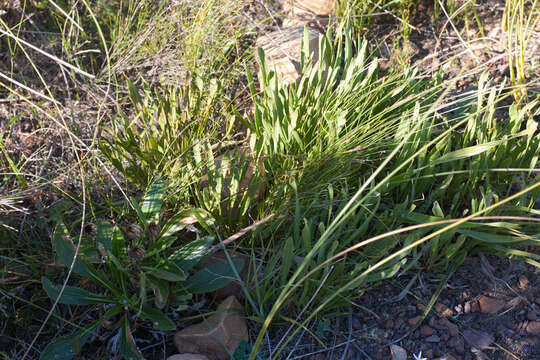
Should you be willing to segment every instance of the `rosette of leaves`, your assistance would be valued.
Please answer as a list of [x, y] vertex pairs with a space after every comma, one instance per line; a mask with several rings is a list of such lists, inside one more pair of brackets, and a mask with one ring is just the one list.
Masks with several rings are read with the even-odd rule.
[[[101, 316], [69, 336], [63, 337], [48, 345], [41, 354], [41, 359], [70, 359], [81, 350], [90, 337], [102, 327], [109, 329], [119, 339], [117, 350], [125, 359], [139, 359], [143, 358], [131, 333], [134, 323], [149, 321], [154, 329], [166, 331], [174, 330], [177, 326], [165, 313], [185, 309], [192, 295], [214, 291], [228, 284], [234, 275], [232, 267], [241, 268], [241, 260], [235, 260], [232, 264], [216, 263], [194, 271], [196, 265], [205, 257], [214, 240], [212, 236], [207, 236], [187, 244], [174, 251], [172, 249], [178, 232], [187, 226], [180, 221], [186, 214], [178, 214], [160, 226], [159, 221], [165, 188], [163, 181], [156, 181], [150, 187], [140, 204], [133, 203], [138, 215], [140, 231], [125, 234], [119, 227], [106, 221], [98, 222], [95, 234], [95, 244], [77, 248], [72, 241], [67, 227], [61, 222], [57, 224], [53, 240], [58, 260], [75, 274], [74, 278], [81, 277], [94, 283], [90, 291], [79, 287], [67, 285], [55, 285], [46, 277], [42, 278], [43, 289], [55, 303], [73, 305], [91, 305], [100, 307]], [[97, 253], [101, 255], [101, 261], [95, 261], [91, 256]]]

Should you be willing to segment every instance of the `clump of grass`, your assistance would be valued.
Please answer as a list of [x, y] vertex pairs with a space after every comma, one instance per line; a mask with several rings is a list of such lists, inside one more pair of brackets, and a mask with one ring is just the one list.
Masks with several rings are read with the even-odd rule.
[[[305, 48], [302, 63], [302, 75], [298, 83], [290, 87], [282, 87], [262, 59], [261, 96], [255, 96], [255, 117], [250, 123], [252, 146], [264, 159], [265, 168], [278, 190], [280, 200], [289, 199], [292, 221], [283, 221], [281, 231], [273, 231], [277, 250], [269, 252], [269, 268], [287, 270], [291, 275], [269, 271], [267, 282], [258, 289], [261, 302], [278, 297], [268, 312], [258, 342], [275, 317], [288, 321], [280, 311], [292, 304], [299, 309], [310, 310], [307, 322], [319, 313], [347, 303], [346, 290], [362, 291], [367, 285], [395, 275], [399, 271], [415, 268], [448, 270], [456, 267], [468, 256], [481, 252], [495, 252], [515, 255], [514, 246], [534, 243], [535, 223], [527, 217], [540, 186], [532, 175], [540, 152], [537, 125], [529, 113], [538, 103], [521, 108], [516, 104], [509, 106], [505, 122], [495, 118], [495, 112], [505, 99], [504, 84], [497, 88], [492, 87], [486, 74], [481, 75], [477, 90], [454, 97], [447, 97], [453, 81], [445, 83], [420, 77], [414, 70], [379, 78], [376, 61], [365, 62], [366, 48], [350, 39], [348, 32], [334, 36], [321, 37], [319, 52], [322, 60], [316, 65], [310, 63]], [[491, 229], [492, 224], [469, 222], [484, 213], [496, 219], [507, 213], [523, 217], [513, 225]], [[520, 173], [528, 189], [516, 195], [511, 188], [516, 173]], [[524, 260], [537, 265], [536, 254], [519, 252]], [[398, 236], [405, 227], [406, 236]], [[431, 227], [437, 229], [426, 236]], [[447, 218], [451, 225], [444, 226]]]

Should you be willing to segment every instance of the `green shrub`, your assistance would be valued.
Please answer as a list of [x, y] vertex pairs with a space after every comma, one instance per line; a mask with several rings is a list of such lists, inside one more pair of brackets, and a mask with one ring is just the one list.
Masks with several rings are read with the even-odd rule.
[[[79, 352], [91, 335], [103, 326], [118, 333], [119, 343], [118, 352], [127, 359], [142, 359], [141, 355], [131, 333], [133, 316], [151, 322], [153, 328], [160, 330], [174, 330], [177, 325], [165, 314], [165, 310], [179, 312], [186, 308], [193, 294], [215, 291], [229, 282], [234, 273], [229, 264], [215, 263], [194, 272], [194, 266], [207, 255], [214, 238], [210, 236], [189, 243], [172, 252], [172, 247], [176, 240], [176, 233], [187, 226], [180, 221], [183, 214], [176, 215], [160, 227], [160, 214], [165, 188], [163, 181], [156, 181], [151, 186], [140, 204], [132, 203], [137, 211], [139, 222], [126, 225], [123, 230], [107, 221], [100, 221], [92, 233], [93, 239], [80, 239], [79, 244], [75, 246], [65, 225], [61, 221], [57, 224], [53, 241], [58, 262], [63, 264], [70, 270], [64, 284], [55, 286], [46, 276], [42, 278], [43, 289], [55, 303], [75, 305], [94, 305], [105, 310], [100, 317], [69, 336], [58, 339], [46, 347], [41, 354], [41, 359], [58, 359], [59, 354], [65, 359], [70, 359]], [[91, 292], [79, 287], [66, 285], [72, 272], [93, 284], [100, 292]], [[237, 260], [232, 263], [238, 269], [243, 265]], [[176, 309], [169, 309], [173, 304]]]

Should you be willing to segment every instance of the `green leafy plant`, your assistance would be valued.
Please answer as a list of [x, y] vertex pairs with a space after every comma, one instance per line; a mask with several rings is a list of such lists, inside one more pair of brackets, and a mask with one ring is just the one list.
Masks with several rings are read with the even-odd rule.
[[264, 175], [264, 169], [262, 169], [262, 162], [256, 159], [248, 147], [241, 147], [223, 151], [220, 155], [216, 155], [209, 142], [194, 144], [193, 151], [193, 163], [186, 166], [190, 173], [194, 175], [194, 179], [201, 179], [193, 184], [192, 189], [194, 201], [197, 207], [206, 210], [213, 218], [217, 224], [226, 227], [222, 230], [237, 230], [239, 226], [243, 224], [251, 211], [256, 209], [258, 200], [264, 189], [263, 183]]
[[[516, 102], [528, 103], [528, 80], [531, 75], [527, 74], [527, 58], [533, 59], [535, 55], [529, 56], [528, 52], [534, 52], [529, 46], [531, 39], [540, 20], [538, 13], [537, 0], [507, 0], [505, 6], [502, 22], [502, 31], [507, 30], [506, 43], [510, 76], [510, 80], [513, 87], [512, 92]], [[527, 12], [527, 8], [532, 9]], [[531, 67], [535, 66], [534, 62]]]
[[220, 82], [215, 79], [204, 81], [201, 77], [196, 76], [188, 85], [177, 88], [168, 88], [163, 91], [151, 90], [148, 84], [144, 86], [142, 95], [134, 84], [129, 81], [130, 97], [136, 113], [134, 118], [124, 115], [112, 123], [112, 127], [105, 129], [108, 134], [99, 145], [104, 156], [128, 179], [141, 188], [146, 188], [153, 177], [164, 177], [169, 181], [180, 186], [186, 175], [184, 168], [191, 158], [190, 150], [194, 144], [201, 140], [217, 136], [219, 122], [212, 120], [217, 117], [214, 109], [219, 102]]
[[[56, 303], [74, 305], [96, 305], [100, 310], [100, 318], [83, 327], [75, 333], [51, 343], [42, 353], [41, 359], [58, 359], [57, 355], [61, 353], [62, 359], [69, 359], [78, 352], [93, 333], [100, 327], [104, 326], [118, 333], [119, 343], [118, 351], [127, 359], [138, 359], [142, 357], [131, 334], [132, 322], [149, 321], [156, 330], [172, 330], [176, 328], [174, 322], [165, 314], [165, 310], [175, 307], [177, 311], [181, 311], [194, 294], [215, 291], [229, 282], [234, 273], [229, 264], [218, 263], [193, 271], [195, 266], [206, 256], [214, 238], [207, 236], [182, 246], [175, 251], [171, 250], [176, 240], [175, 234], [187, 226], [180, 221], [185, 214], [178, 214], [160, 226], [160, 214], [165, 188], [163, 181], [155, 181], [150, 187], [140, 204], [133, 202], [140, 222], [121, 228], [106, 221], [99, 222], [94, 233], [94, 243], [74, 245], [66, 227], [61, 221], [57, 224], [53, 240], [58, 262], [63, 264], [75, 274], [93, 283], [93, 291], [70, 285], [55, 285], [46, 277], [42, 278], [43, 287], [48, 296]], [[238, 268], [242, 265], [238, 259], [232, 265]]]
[[[531, 213], [540, 185], [534, 177], [539, 151], [538, 125], [530, 114], [537, 112], [537, 104], [502, 106], [508, 96], [503, 87], [492, 87], [487, 74], [480, 74], [478, 87], [465, 94], [450, 97], [449, 92], [455, 78], [444, 84], [437, 77], [426, 80], [413, 68], [404, 68], [402, 72], [379, 77], [376, 61], [366, 62], [367, 47], [361, 42], [352, 40], [347, 30], [332, 37], [320, 37], [319, 45], [320, 60], [316, 65], [310, 62], [308, 49], [303, 49], [300, 80], [288, 87], [279, 83], [261, 55], [261, 94], [253, 92], [256, 113], [248, 125], [251, 132], [253, 149], [263, 155], [265, 168], [277, 189], [287, 196], [274, 198], [290, 200], [285, 209], [291, 221], [283, 220], [284, 231], [274, 234], [277, 250], [269, 248], [268, 283], [259, 290], [260, 302], [273, 301], [251, 355], [253, 360], [266, 330], [275, 319], [291, 322], [296, 332], [320, 314], [351, 300], [350, 292], [359, 295], [370, 285], [401, 272], [416, 268], [452, 272], [468, 255], [489, 252], [514, 257], [538, 266], [538, 256], [519, 248], [537, 243], [537, 220], [522, 215]], [[301, 310], [299, 317], [309, 308], [309, 314], [300, 326], [286, 314], [298, 299]], [[518, 193], [512, 188], [517, 173], [524, 184]], [[275, 358], [285, 347], [290, 337], [276, 346]], [[502, 120], [496, 117], [496, 109], [505, 109], [507, 117]]]

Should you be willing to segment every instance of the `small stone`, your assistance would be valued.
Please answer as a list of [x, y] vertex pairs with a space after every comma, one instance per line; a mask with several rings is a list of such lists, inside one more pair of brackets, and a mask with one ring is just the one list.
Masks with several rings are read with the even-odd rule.
[[532, 310], [527, 313], [527, 320], [531, 321], [535, 321], [537, 317], [537, 311], [533, 310]]
[[391, 345], [390, 347], [391, 357], [392, 355], [392, 360], [407, 360], [407, 354], [406, 350], [401, 347], [397, 345]]
[[531, 335], [539, 335], [540, 333], [540, 322], [536, 321], [532, 321], [530, 322], [529, 322], [526, 328], [526, 332]]
[[470, 313], [471, 311], [471, 304], [469, 301], [465, 303], [464, 306], [464, 313]]
[[210, 360], [214, 360], [229, 359], [236, 349], [242, 340], [248, 342], [248, 333], [246, 324], [244, 319], [240, 312], [242, 307], [235, 297], [231, 296], [223, 301], [219, 306], [216, 313], [208, 317], [205, 321], [188, 327], [178, 332], [174, 337], [174, 343], [179, 352], [185, 353], [185, 352], [201, 354], [206, 356]]
[[459, 337], [456, 336], [449, 339], [448, 343], [448, 346], [456, 350], [456, 352], [460, 353], [460, 354], [464, 352], [465, 348], [464, 346], [464, 342], [463, 338]]
[[435, 360], [455, 360], [457, 359], [452, 356], [453, 355], [447, 354], [449, 355], [445, 355]]
[[355, 330], [361, 330], [362, 328], [362, 321], [356, 316], [352, 316], [352, 328]]
[[447, 320], [445, 325], [448, 327], [449, 333], [450, 335], [454, 337], [454, 336], [458, 336], [459, 332], [458, 326], [451, 322]]
[[529, 286], [529, 282], [528, 278], [524, 275], [520, 275], [518, 280], [518, 284], [519, 288], [523, 289]]
[[438, 303], [435, 305], [435, 309], [438, 314], [443, 317], [449, 317], [453, 315], [453, 314], [452, 310], [448, 308], [449, 307], [444, 304], [440, 303]]
[[462, 332], [466, 341], [474, 348], [480, 350], [487, 349], [494, 340], [493, 336], [485, 332], [476, 330], [466, 330]]
[[521, 297], [517, 296], [508, 301], [507, 306], [509, 308], [514, 308], [521, 304], [522, 300]]
[[440, 340], [439, 336], [435, 335], [433, 335], [428, 337], [424, 340], [427, 342], [432, 343], [439, 343], [440, 341]]
[[420, 329], [420, 334], [423, 336], [431, 336], [433, 334], [434, 330], [430, 327], [426, 325], [423, 325]]
[[480, 310], [483, 313], [491, 314], [495, 314], [497, 313], [504, 308], [505, 304], [506, 304], [504, 300], [502, 300], [486, 296], [482, 296], [478, 301]]
[[463, 313], [463, 306], [460, 304], [459, 304], [455, 306], [454, 309], [456, 312], [456, 313], [460, 314]]
[[[304, 36], [304, 26], [296, 26], [282, 29], [262, 35], [256, 42], [256, 47], [264, 50], [266, 61], [269, 69], [275, 70], [277, 76], [285, 85], [289, 85], [297, 81], [300, 76], [300, 68], [301, 46]], [[313, 55], [313, 62], [318, 62], [318, 42], [319, 34], [317, 30], [309, 29], [308, 34], [309, 42], [308, 46], [310, 51]]]
[[408, 323], [411, 327], [417, 324], [422, 318], [421, 316], [416, 316], [414, 317], [409, 319], [408, 322]]
[[187, 353], [183, 354], [179, 354], [173, 355], [167, 358], [167, 360], [207, 360], [209, 359], [205, 356], [200, 354], [192, 354]]

